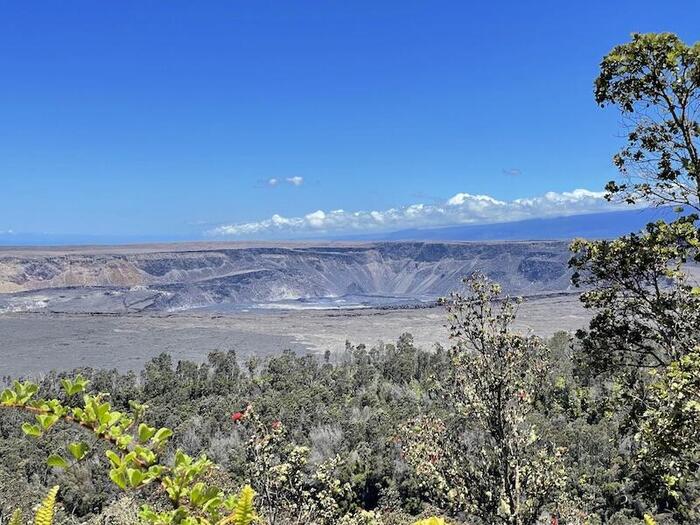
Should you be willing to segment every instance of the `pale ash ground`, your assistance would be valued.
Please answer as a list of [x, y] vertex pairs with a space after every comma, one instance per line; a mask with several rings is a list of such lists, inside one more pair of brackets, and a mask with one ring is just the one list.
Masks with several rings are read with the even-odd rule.
[[[344, 350], [346, 340], [370, 346], [380, 341], [393, 342], [404, 332], [411, 332], [418, 346], [429, 350], [437, 342], [448, 346], [445, 312], [441, 307], [410, 310], [341, 310], [238, 313], [225, 315], [186, 313], [171, 315], [142, 315], [99, 316], [79, 314], [12, 313], [0, 314], [0, 376], [38, 376], [51, 370], [69, 370], [77, 367], [114, 368], [121, 370], [140, 370], [149, 359], [163, 352], [171, 353], [174, 361], [187, 359], [201, 362], [210, 351], [235, 349], [240, 357], [255, 355], [263, 357], [289, 348], [300, 354], [322, 354], [328, 349], [333, 356], [340, 356]], [[521, 306], [517, 327], [546, 337], [560, 330], [572, 331], [585, 325], [590, 317], [574, 295], [530, 299]]]

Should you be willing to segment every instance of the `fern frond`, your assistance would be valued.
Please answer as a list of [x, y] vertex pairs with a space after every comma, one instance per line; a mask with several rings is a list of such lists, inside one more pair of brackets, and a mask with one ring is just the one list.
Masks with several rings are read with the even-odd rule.
[[254, 504], [255, 492], [250, 485], [245, 485], [239, 492], [233, 512], [227, 517], [220, 521], [218, 525], [250, 525], [258, 521], [258, 517], [255, 511]]
[[59, 488], [58, 484], [52, 488], [51, 488], [37, 511], [35, 516], [34, 525], [52, 525], [54, 516], [56, 498]]
[[12, 516], [8, 524], [9, 525], [22, 525], [22, 516], [21, 511], [20, 509], [16, 509], [12, 515]]

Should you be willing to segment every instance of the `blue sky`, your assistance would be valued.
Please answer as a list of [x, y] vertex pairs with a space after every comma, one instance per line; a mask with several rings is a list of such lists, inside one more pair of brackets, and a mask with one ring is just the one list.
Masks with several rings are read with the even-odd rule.
[[334, 234], [338, 231], [429, 226], [458, 222], [482, 222], [593, 211], [600, 205], [596, 194], [572, 193], [576, 188], [597, 191], [616, 174], [609, 159], [621, 142], [618, 114], [596, 107], [591, 90], [601, 56], [635, 31], [674, 31], [690, 43], [700, 39], [700, 3], [693, 1], [484, 2], [402, 1], [226, 1], [218, 2], [165, 1], [83, 2], [0, 2], [0, 232], [134, 239], [285, 237]]

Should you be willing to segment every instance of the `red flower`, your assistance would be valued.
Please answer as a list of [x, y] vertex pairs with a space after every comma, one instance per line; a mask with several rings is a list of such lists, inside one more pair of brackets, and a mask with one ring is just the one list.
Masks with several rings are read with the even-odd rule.
[[231, 415], [231, 419], [235, 422], [233, 423], [239, 423], [243, 418], [244, 414], [241, 412], [236, 412]]
[[278, 421], [274, 421], [271, 426], [273, 430], [278, 430], [281, 426], [281, 422], [277, 420]]

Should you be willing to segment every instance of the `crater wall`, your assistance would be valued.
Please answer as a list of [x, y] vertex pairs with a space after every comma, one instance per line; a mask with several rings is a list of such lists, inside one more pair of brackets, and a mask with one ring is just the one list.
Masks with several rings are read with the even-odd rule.
[[236, 245], [180, 248], [176, 245], [156, 250], [112, 249], [33, 252], [0, 251], [0, 294], [11, 294], [15, 297], [44, 295], [51, 298], [62, 290], [69, 301], [77, 290], [100, 290], [116, 304], [128, 309], [135, 293], [139, 309], [175, 309], [224, 303], [241, 304], [330, 297], [357, 296], [385, 297], [427, 300], [442, 296], [459, 287], [462, 278], [478, 270], [500, 282], [507, 293], [529, 295], [570, 290], [567, 242], [543, 242], [442, 243], [430, 242], [394, 242], [346, 245], [234, 246]]

